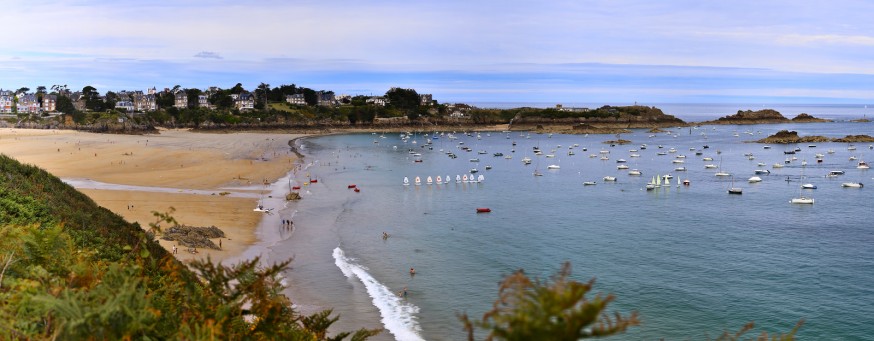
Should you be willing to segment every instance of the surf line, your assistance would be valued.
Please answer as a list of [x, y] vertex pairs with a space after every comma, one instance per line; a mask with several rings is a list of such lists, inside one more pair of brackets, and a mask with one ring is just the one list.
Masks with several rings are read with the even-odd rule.
[[340, 269], [347, 278], [357, 277], [364, 285], [374, 305], [379, 309], [382, 323], [389, 332], [394, 335], [397, 340], [406, 341], [415, 341], [424, 340], [419, 333], [421, 329], [416, 320], [415, 314], [419, 312], [419, 308], [397, 296], [393, 291], [378, 281], [369, 274], [366, 267], [355, 263], [353, 259], [347, 258], [343, 250], [338, 246], [332, 251], [336, 266]]

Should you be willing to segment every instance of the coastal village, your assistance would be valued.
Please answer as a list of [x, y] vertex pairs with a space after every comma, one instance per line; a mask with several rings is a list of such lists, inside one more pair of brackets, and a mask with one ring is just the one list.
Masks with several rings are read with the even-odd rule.
[[[215, 96], [224, 90], [216, 86], [212, 86], [204, 90], [194, 89], [184, 89], [178, 86], [158, 91], [155, 86], [144, 90], [122, 90], [117, 92], [109, 91], [104, 95], [89, 93], [97, 90], [90, 86], [80, 91], [72, 91], [65, 85], [54, 85], [49, 93], [45, 86], [39, 86], [35, 92], [26, 87], [15, 90], [0, 89], [0, 114], [30, 114], [61, 115], [65, 113], [58, 107], [58, 97], [66, 97], [71, 101], [75, 109], [81, 111], [92, 110], [87, 106], [89, 98], [102, 101], [107, 105], [107, 109], [130, 113], [143, 113], [171, 107], [179, 109], [194, 108], [216, 109]], [[300, 88], [299, 93], [284, 94], [285, 102], [291, 105], [300, 106], [312, 105], [326, 107], [334, 107], [352, 104], [353, 97], [365, 97], [365, 104], [384, 107], [391, 101], [384, 96], [354, 96], [346, 94], [336, 95], [331, 91], [315, 91], [313, 101], [307, 98], [305, 91], [310, 89]], [[256, 110], [256, 101], [266, 101], [266, 94], [259, 97], [256, 93], [248, 91], [238, 85], [229, 95], [232, 102], [231, 108], [242, 111]], [[435, 104], [431, 94], [418, 94], [419, 106], [431, 106]], [[171, 96], [173, 100], [170, 106], [159, 105], [160, 96]], [[195, 90], [196, 95], [189, 98], [190, 90]]]

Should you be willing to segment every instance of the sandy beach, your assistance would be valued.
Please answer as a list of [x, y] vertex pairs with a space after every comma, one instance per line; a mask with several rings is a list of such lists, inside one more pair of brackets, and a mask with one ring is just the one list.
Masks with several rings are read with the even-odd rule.
[[[304, 135], [275, 133], [198, 133], [185, 130], [161, 130], [159, 134], [139, 135], [121, 135], [99, 134], [62, 130], [38, 130], [3, 128], [0, 132], [0, 153], [8, 155], [26, 164], [33, 164], [63, 179], [85, 179], [105, 185], [98, 189], [78, 188], [100, 205], [144, 227], [155, 220], [153, 211], [168, 212], [171, 206], [177, 210], [172, 214], [180, 224], [199, 226], [218, 226], [228, 237], [222, 240], [222, 250], [210, 250], [198, 249], [198, 254], [188, 253], [180, 246], [177, 257], [183, 261], [206, 256], [219, 261], [240, 256], [246, 249], [257, 241], [256, 231], [263, 214], [253, 211], [264, 182], [271, 183], [285, 175], [295, 167], [296, 155], [291, 152], [288, 141]], [[161, 245], [172, 251], [173, 242], [161, 240]], [[224, 192], [235, 192], [243, 195], [219, 195]]]

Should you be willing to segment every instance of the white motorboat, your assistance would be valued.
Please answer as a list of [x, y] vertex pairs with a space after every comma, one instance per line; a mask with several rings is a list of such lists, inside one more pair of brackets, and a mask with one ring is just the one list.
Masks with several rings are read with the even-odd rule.
[[813, 184], [809, 183], [801, 185], [802, 190], [803, 189], [817, 189], [817, 186]]
[[814, 200], [815, 199], [802, 196], [797, 198], [792, 198], [789, 203], [796, 204], [814, 204]]
[[616, 181], [616, 177], [610, 176], [605, 176], [604, 178], [603, 176], [603, 181], [610, 182], [614, 182]]
[[870, 169], [870, 166], [864, 161], [859, 161], [857, 167], [857, 169]]
[[748, 180], [749, 183], [756, 183], [761, 182], [763, 181], [761, 177], [755, 176], [751, 177]]
[[632, 169], [632, 170], [628, 172], [628, 175], [637, 176], [641, 175], [641, 173], [640, 171], [636, 169]]
[[548, 164], [547, 169], [555, 170], [560, 169], [560, 166], [558, 165], [552, 164], [554, 165], [549, 165]]
[[841, 186], [847, 188], [862, 188], [864, 185], [862, 183], [856, 182], [846, 182], [841, 184]]
[[582, 184], [586, 186], [596, 185], [597, 183], [593, 181], [587, 181]]

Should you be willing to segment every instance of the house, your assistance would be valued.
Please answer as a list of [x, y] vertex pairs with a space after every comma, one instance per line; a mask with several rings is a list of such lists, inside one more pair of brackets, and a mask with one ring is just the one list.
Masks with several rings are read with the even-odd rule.
[[420, 102], [420, 106], [432, 106], [433, 104], [432, 94], [420, 94], [419, 96]]
[[180, 91], [175, 94], [174, 107], [176, 108], [183, 109], [188, 107], [188, 98], [187, 94], [183, 91]]
[[241, 111], [254, 109], [255, 100], [254, 95], [248, 92], [244, 92], [239, 94], [231, 94], [231, 96], [234, 101], [235, 107]]
[[366, 101], [367, 104], [372, 104], [378, 106], [382, 106], [382, 107], [386, 106], [387, 102], [388, 102], [386, 98], [384, 97], [378, 96], [369, 97]]
[[557, 104], [555, 107], [556, 110], [566, 112], [587, 112], [591, 109], [588, 108], [582, 107], [565, 107], [561, 104]]
[[0, 113], [11, 113], [13, 105], [15, 99], [12, 91], [4, 90], [0, 89]]
[[286, 102], [287, 102], [292, 105], [305, 105], [307, 104], [305, 100], [305, 98], [303, 94], [294, 94], [292, 95], [287, 95], [286, 98]]
[[317, 94], [317, 105], [322, 106], [334, 106], [336, 103], [335, 97], [333, 93], [333, 92], [318, 91]]
[[135, 107], [133, 101], [129, 100], [121, 100], [115, 103], [115, 109], [120, 110], [124, 110], [127, 112], [133, 112], [135, 111]]
[[343, 94], [335, 96], [335, 101], [337, 101], [339, 103], [351, 103], [352, 97], [351, 95], [346, 94]]
[[199, 95], [198, 96], [198, 107], [210, 109], [212, 108], [208, 100], [209, 98], [207, 95], [203, 94]]
[[43, 96], [42, 110], [45, 112], [54, 112], [56, 111], [57, 103], [57, 96], [55, 95], [48, 94]]
[[140, 93], [133, 96], [133, 101], [134, 111], [139, 112], [153, 111], [157, 110], [156, 98], [155, 94], [145, 94]]
[[18, 97], [17, 111], [20, 113], [25, 113], [32, 114], [39, 113], [40, 109], [38, 98], [35, 94], [19, 94]]

